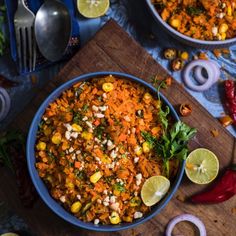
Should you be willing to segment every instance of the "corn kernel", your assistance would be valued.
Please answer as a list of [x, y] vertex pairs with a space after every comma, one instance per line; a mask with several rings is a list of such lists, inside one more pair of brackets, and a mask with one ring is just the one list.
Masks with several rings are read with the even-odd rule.
[[55, 133], [52, 138], [53, 139], [51, 139], [53, 143], [58, 145], [59, 143], [60, 145], [62, 137], [60, 133]]
[[144, 142], [142, 145], [143, 152], [145, 153], [149, 153], [151, 149], [150, 144], [148, 142]]
[[44, 134], [47, 136], [49, 136], [52, 132], [52, 130], [48, 127], [47, 126], [44, 130]]
[[132, 222], [133, 221], [132, 217], [128, 216], [124, 216], [123, 219], [125, 222]]
[[102, 85], [102, 89], [106, 92], [109, 92], [113, 90], [114, 88], [113, 84], [111, 83], [105, 83]]
[[117, 212], [113, 211], [111, 214], [110, 218], [109, 216], [111, 224], [119, 224], [121, 221], [119, 214]]
[[86, 131], [84, 131], [83, 133], [82, 131], [81, 137], [85, 139], [86, 140], [91, 140], [93, 137], [92, 133], [90, 133]]
[[227, 10], [227, 14], [228, 16], [232, 16], [232, 7], [230, 6], [228, 6]]
[[227, 33], [222, 33], [221, 36], [221, 40], [225, 40], [227, 35], [225, 34]]
[[74, 184], [72, 182], [68, 182], [64, 185], [69, 189], [74, 189]]
[[46, 143], [44, 142], [39, 142], [36, 147], [38, 149], [36, 150], [43, 151], [46, 149]]
[[219, 32], [220, 34], [225, 33], [226, 33], [229, 27], [228, 26], [226, 23], [222, 23], [219, 28]]
[[130, 201], [130, 206], [132, 207], [139, 206], [141, 203], [141, 199], [138, 197], [133, 197]]
[[152, 95], [149, 93], [145, 93], [143, 99], [146, 100], [151, 100], [152, 99]]
[[79, 201], [74, 202], [71, 206], [71, 212], [74, 213], [78, 213], [80, 210], [82, 206], [81, 202]]
[[151, 132], [153, 135], [157, 135], [161, 130], [161, 128], [159, 126], [157, 127], [152, 128]]
[[94, 183], [98, 182], [101, 177], [102, 177], [102, 173], [99, 171], [95, 173], [91, 176], [90, 175], [90, 180], [93, 184]]
[[138, 156], [140, 156], [141, 155], [143, 151], [141, 146], [136, 146], [134, 150], [135, 154]]
[[161, 101], [160, 100], [156, 100], [154, 104], [157, 109], [160, 109], [161, 107]]
[[110, 164], [111, 163], [111, 159], [106, 155], [103, 155], [101, 158], [101, 162], [105, 164]]
[[182, 52], [180, 56], [182, 60], [188, 60], [189, 56], [188, 52], [184, 51], [185, 52]]
[[75, 123], [71, 125], [73, 126], [72, 127], [73, 131], [80, 132], [82, 131], [82, 127], [79, 125]]
[[175, 28], [178, 28], [179, 27], [181, 23], [179, 19], [173, 19], [170, 21], [170, 25]]

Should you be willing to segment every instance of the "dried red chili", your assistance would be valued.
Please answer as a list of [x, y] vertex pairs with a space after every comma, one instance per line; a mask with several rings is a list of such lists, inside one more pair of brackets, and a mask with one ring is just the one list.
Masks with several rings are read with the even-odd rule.
[[233, 120], [233, 123], [236, 124], [236, 97], [235, 84], [233, 80], [226, 80], [224, 85], [225, 89], [225, 96], [226, 102], [225, 104], [228, 111], [230, 115]]
[[236, 140], [234, 141], [233, 158], [233, 163], [230, 168], [226, 170], [226, 171], [221, 178], [213, 187], [213, 188], [208, 191], [201, 193], [195, 195], [191, 197], [191, 201], [195, 203], [201, 203], [210, 204], [219, 203], [227, 200], [236, 195]]
[[192, 108], [190, 104], [181, 104], [179, 110], [180, 114], [183, 116], [189, 116], [192, 112]]
[[195, 203], [203, 203], [208, 204], [219, 203], [227, 200], [236, 194], [236, 166], [233, 167], [235, 168], [228, 169], [216, 185], [209, 191], [195, 195], [191, 197], [191, 201]]

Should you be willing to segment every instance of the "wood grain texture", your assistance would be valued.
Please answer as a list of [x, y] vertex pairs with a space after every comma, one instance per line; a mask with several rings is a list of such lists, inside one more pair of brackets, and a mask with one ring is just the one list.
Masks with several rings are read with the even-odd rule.
[[[209, 236], [235, 236], [235, 228], [236, 216], [231, 213], [231, 209], [236, 207], [236, 198], [233, 198], [222, 204], [206, 206], [200, 205], [194, 205], [190, 203], [179, 201], [178, 196], [188, 197], [197, 192], [203, 190], [206, 186], [198, 186], [189, 182], [185, 177], [180, 188], [176, 194], [163, 211], [151, 220], [133, 229], [114, 233], [97, 233], [76, 228], [67, 223], [62, 220], [49, 210], [40, 199], [32, 210], [25, 210], [21, 205], [17, 197], [14, 179], [5, 169], [0, 177], [0, 184], [1, 190], [4, 186], [5, 191], [0, 191], [0, 199], [8, 200], [10, 206], [26, 220], [37, 235], [47, 236], [51, 236], [55, 235], [60, 236], [72, 235], [90, 236], [94, 235], [98, 236], [103, 235], [125, 236], [130, 235], [135, 236], [157, 236], [162, 235], [169, 220], [178, 214], [187, 213], [193, 214], [201, 218], [205, 224]], [[158, 75], [164, 77], [168, 76], [167, 72], [139, 45], [113, 21], [108, 22], [84, 48], [79, 51], [52, 82], [38, 94], [28, 107], [23, 111], [15, 121], [13, 127], [21, 128], [22, 130], [27, 131], [34, 114], [41, 103], [55, 87], [81, 74], [90, 72], [101, 71], [121, 71], [135, 75], [149, 82], [149, 78], [154, 75]], [[184, 89], [182, 85], [174, 81], [172, 87], [162, 92], [176, 108], [182, 103], [188, 103], [192, 105], [193, 111], [192, 115], [182, 120], [193, 127], [197, 128], [198, 132], [196, 136], [189, 145], [190, 149], [201, 147], [209, 148], [219, 157], [220, 163], [220, 168], [223, 169], [229, 165], [232, 156], [233, 142], [234, 138], [228, 131], [221, 126], [219, 122], [215, 119], [189, 94]], [[175, 234], [194, 235], [194, 231], [190, 225], [185, 223], [180, 223], [175, 230]], [[217, 129], [220, 133], [219, 137], [213, 137], [210, 132], [213, 129]], [[9, 185], [5, 184], [5, 179], [8, 179]]]

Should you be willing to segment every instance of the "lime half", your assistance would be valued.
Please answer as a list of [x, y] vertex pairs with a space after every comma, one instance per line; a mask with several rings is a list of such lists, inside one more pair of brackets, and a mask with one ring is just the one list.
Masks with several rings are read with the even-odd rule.
[[166, 194], [168, 191], [170, 187], [170, 182], [166, 177], [162, 176], [152, 176], [144, 182], [144, 183], [141, 190], [141, 196], [143, 203], [147, 206], [151, 206], [155, 204], [161, 200]]
[[186, 160], [185, 172], [189, 179], [193, 182], [199, 184], [207, 184], [214, 180], [216, 177], [219, 171], [219, 162], [215, 154], [211, 151], [207, 149], [203, 148], [198, 148], [200, 149], [196, 149], [189, 154]]
[[99, 17], [103, 15], [107, 12], [108, 9], [110, 4], [109, 0], [77, 0], [77, 6], [80, 13], [81, 14], [86, 17], [89, 18], [94, 18]]

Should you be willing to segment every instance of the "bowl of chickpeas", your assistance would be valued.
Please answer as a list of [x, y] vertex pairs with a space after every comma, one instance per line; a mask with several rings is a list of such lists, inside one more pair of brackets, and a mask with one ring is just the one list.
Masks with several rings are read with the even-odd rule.
[[186, 0], [178, 1], [156, 0], [146, 0], [147, 5], [153, 16], [157, 24], [173, 37], [181, 42], [194, 47], [206, 49], [211, 49], [228, 47], [236, 43], [236, 0]]

